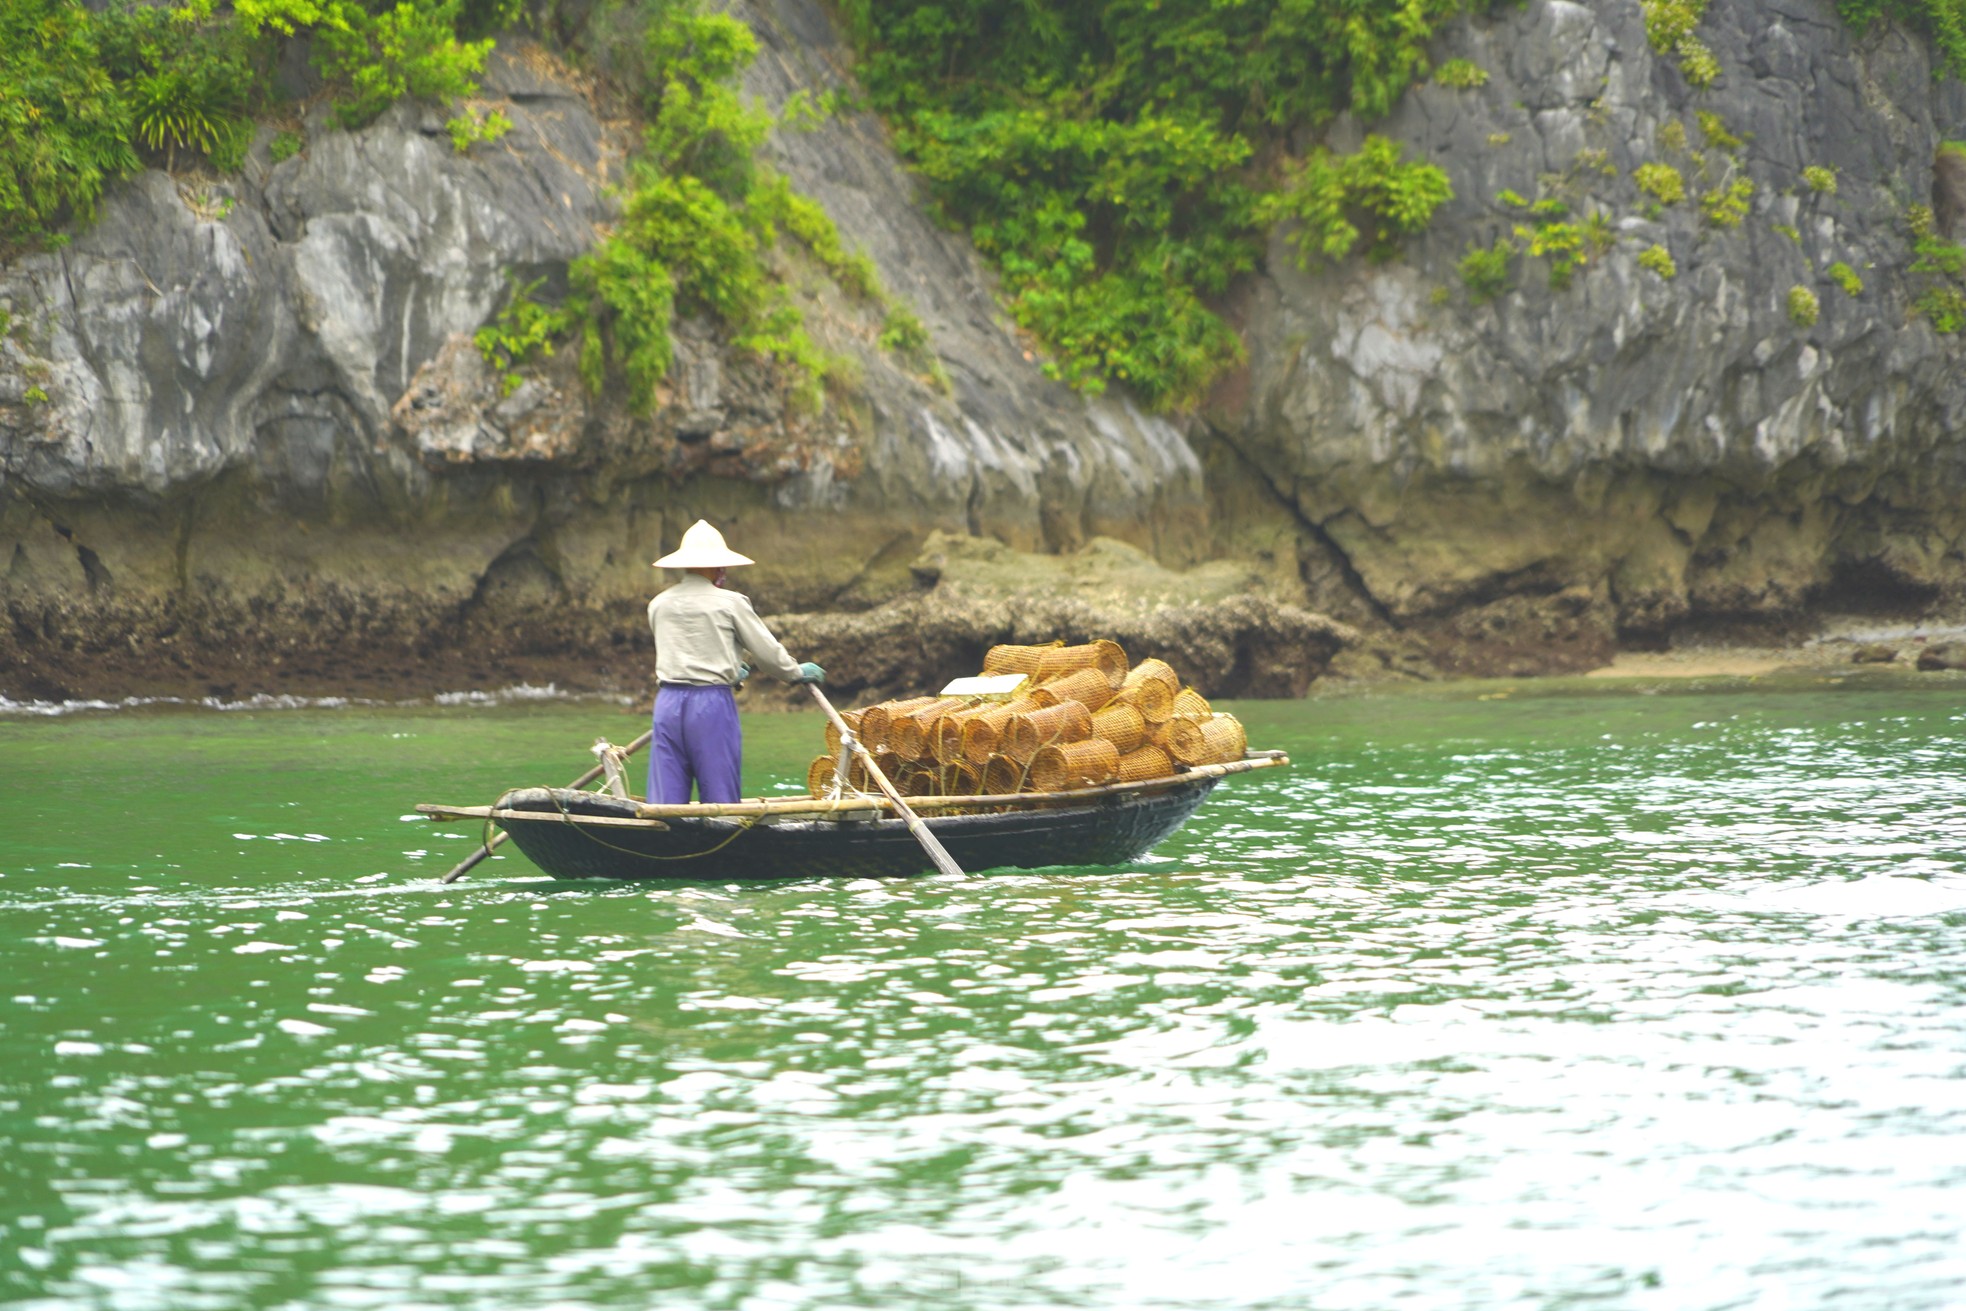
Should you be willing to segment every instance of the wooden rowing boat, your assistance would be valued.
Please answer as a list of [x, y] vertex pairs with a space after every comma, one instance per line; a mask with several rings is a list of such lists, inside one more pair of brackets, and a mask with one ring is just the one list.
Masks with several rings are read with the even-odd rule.
[[[417, 806], [417, 811], [438, 822], [475, 821], [496, 825], [542, 870], [559, 878], [753, 880], [799, 877], [884, 877], [922, 873], [931, 867], [922, 847], [883, 796], [758, 799], [720, 805], [651, 805], [600, 793], [558, 788], [528, 788], [509, 791], [490, 807]], [[1134, 859], [1171, 835], [1195, 812], [1225, 776], [1289, 764], [1282, 752], [1262, 752], [1234, 762], [1197, 766], [1171, 776], [1064, 792], [910, 799], [918, 814], [964, 870], [1114, 865]]]

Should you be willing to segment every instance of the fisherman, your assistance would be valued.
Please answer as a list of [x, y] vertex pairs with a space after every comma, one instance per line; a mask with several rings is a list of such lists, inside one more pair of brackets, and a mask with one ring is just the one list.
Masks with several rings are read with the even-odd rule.
[[650, 600], [647, 614], [657, 649], [658, 692], [654, 704], [647, 799], [658, 804], [688, 804], [693, 781], [703, 803], [735, 802], [740, 799], [741, 733], [733, 691], [751, 672], [746, 656], [766, 672], [786, 682], [822, 683], [825, 672], [816, 664], [795, 662], [757, 616], [747, 596], [724, 588], [727, 568], [754, 564], [753, 560], [729, 549], [718, 529], [700, 519], [685, 532], [678, 549], [654, 562], [654, 567], [686, 570], [685, 577]]

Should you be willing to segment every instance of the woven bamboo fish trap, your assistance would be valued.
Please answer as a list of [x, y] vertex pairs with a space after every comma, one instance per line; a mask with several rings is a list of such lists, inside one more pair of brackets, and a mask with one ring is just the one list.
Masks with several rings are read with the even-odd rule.
[[1160, 659], [1151, 657], [1141, 661], [1127, 672], [1122, 682], [1122, 688], [1134, 688], [1146, 682], [1156, 682], [1163, 686], [1171, 699], [1182, 688], [1179, 676], [1168, 663]]
[[1118, 781], [1133, 782], [1169, 776], [1174, 772], [1174, 765], [1167, 753], [1159, 747], [1146, 745], [1120, 756], [1117, 766]]
[[1041, 792], [1062, 791], [1112, 782], [1117, 773], [1120, 756], [1112, 743], [1098, 738], [1089, 738], [1082, 741], [1050, 745], [1041, 749], [1033, 756], [1029, 772], [1032, 789]]
[[1040, 748], [1056, 743], [1082, 740], [1092, 735], [1092, 717], [1084, 706], [1076, 701], [1065, 701], [1056, 706], [1038, 709], [1013, 717], [1008, 724], [1002, 738], [1001, 752], [1027, 764]]
[[836, 773], [838, 762], [835, 756], [829, 754], [816, 757], [809, 766], [806, 782], [809, 794], [816, 799], [824, 798], [830, 792]]
[[935, 795], [954, 796], [966, 796], [979, 794], [981, 783], [979, 771], [966, 763], [958, 761], [950, 763], [942, 763], [929, 767], [935, 782]]
[[988, 795], [1011, 795], [1028, 789], [1028, 773], [1025, 765], [1004, 754], [994, 754], [988, 758], [981, 776], [982, 793]]
[[943, 715], [964, 708], [965, 702], [957, 698], [944, 698], [932, 702], [906, 714], [894, 717], [888, 732], [887, 747], [906, 759], [916, 761], [932, 759], [931, 736], [935, 723]]
[[1212, 708], [1204, 697], [1191, 686], [1182, 688], [1172, 699], [1172, 715], [1205, 718], [1213, 713]]
[[936, 761], [945, 764], [961, 761], [965, 758], [963, 750], [963, 736], [968, 724], [985, 712], [983, 707], [970, 707], [943, 715], [936, 720], [930, 739], [930, 751]]
[[[829, 717], [824, 729], [827, 750], [830, 755], [839, 756], [843, 745], [839, 730]], [[840, 718], [856, 736], [860, 733], [863, 711], [849, 710], [840, 713]]]
[[1128, 662], [1124, 650], [1115, 642], [1103, 639], [1091, 643], [1077, 646], [1063, 646], [1041, 652], [1033, 676], [1036, 682], [1043, 683], [1083, 669], [1096, 668], [1105, 673], [1110, 683], [1116, 688], [1127, 672]]
[[1115, 689], [1103, 670], [1089, 666], [1034, 688], [1030, 694], [1031, 699], [1043, 706], [1055, 705], [1066, 700], [1075, 700], [1086, 706], [1089, 711], [1098, 711], [1113, 699]]
[[1028, 646], [1001, 644], [990, 647], [983, 658], [982, 672], [987, 675], [997, 675], [1015, 673], [1029, 676], [1035, 674], [1040, 660], [1045, 653], [1062, 647], [1062, 641], [1055, 641], [1046, 645]]
[[904, 715], [929, 704], [937, 698], [918, 697], [880, 703], [862, 710], [860, 732], [862, 740], [869, 748], [877, 751], [887, 746], [892, 719], [898, 714]]
[[983, 707], [963, 725], [961, 744], [964, 758], [979, 770], [985, 766], [989, 757], [1000, 749], [1001, 739], [1009, 721], [1016, 716], [1041, 707], [1036, 701], [1026, 697], [1010, 703]]
[[1173, 714], [1173, 694], [1159, 681], [1149, 679], [1134, 685], [1123, 687], [1115, 696], [1113, 704], [1127, 705], [1136, 709], [1148, 724], [1164, 724]]
[[1232, 715], [1218, 714], [1205, 718], [1178, 717], [1169, 722], [1165, 745], [1168, 754], [1176, 763], [1186, 766], [1225, 762], [1243, 758], [1247, 748], [1246, 732], [1240, 722]]
[[1096, 712], [1092, 716], [1094, 736], [1111, 742], [1122, 756], [1146, 742], [1147, 727], [1143, 716], [1135, 707], [1118, 702]]
[[905, 797], [922, 797], [932, 795], [937, 788], [933, 771], [919, 764], [909, 763], [902, 766], [899, 777], [890, 779]]

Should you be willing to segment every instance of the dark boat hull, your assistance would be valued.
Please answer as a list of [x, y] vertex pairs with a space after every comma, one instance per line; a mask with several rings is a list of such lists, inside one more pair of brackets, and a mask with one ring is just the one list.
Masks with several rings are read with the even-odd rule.
[[[899, 819], [791, 820], [745, 825], [742, 820], [714, 818], [668, 819], [664, 825], [582, 824], [583, 814], [618, 819], [633, 816], [633, 805], [598, 794], [527, 788], [501, 797], [499, 822], [522, 852], [544, 871], [559, 878], [749, 880], [809, 877], [894, 877], [926, 872], [932, 868], [917, 840]], [[1175, 781], [1163, 789], [1104, 797], [1084, 804], [989, 813], [930, 816], [923, 819], [964, 870], [1115, 865], [1137, 858], [1177, 830], [1214, 790], [1218, 777]], [[522, 818], [513, 811], [539, 813], [539, 820]]]

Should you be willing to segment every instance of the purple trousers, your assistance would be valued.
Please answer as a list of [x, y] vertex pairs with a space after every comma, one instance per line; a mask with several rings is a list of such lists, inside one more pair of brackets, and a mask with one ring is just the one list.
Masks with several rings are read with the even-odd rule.
[[724, 685], [697, 685], [661, 684], [654, 703], [649, 763], [648, 801], [659, 804], [689, 804], [694, 781], [701, 801], [707, 803], [738, 802], [741, 791], [741, 731], [732, 687]]

